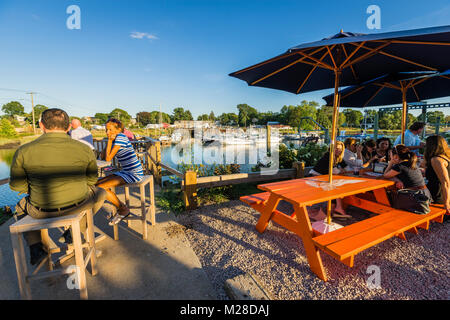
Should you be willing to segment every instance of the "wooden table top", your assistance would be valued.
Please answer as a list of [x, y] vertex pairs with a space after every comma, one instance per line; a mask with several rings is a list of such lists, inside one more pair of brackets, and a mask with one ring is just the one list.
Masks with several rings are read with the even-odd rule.
[[328, 175], [311, 177], [258, 185], [259, 189], [270, 192], [291, 203], [296, 203], [302, 206], [307, 206], [319, 203], [365, 192], [388, 187], [393, 185], [394, 181], [377, 179], [338, 175], [333, 175], [333, 183], [330, 187], [328, 180]]
[[106, 167], [111, 165], [111, 161], [97, 160], [97, 167], [100, 168]]

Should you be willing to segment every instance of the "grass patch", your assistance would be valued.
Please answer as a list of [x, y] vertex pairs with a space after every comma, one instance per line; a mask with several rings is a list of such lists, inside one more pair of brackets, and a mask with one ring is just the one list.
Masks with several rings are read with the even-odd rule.
[[241, 184], [221, 187], [202, 189], [198, 191], [198, 197], [197, 201], [199, 206], [218, 204], [229, 201], [234, 200], [238, 200], [242, 196], [263, 192], [257, 188], [258, 183], [245, 183]]
[[177, 215], [185, 210], [184, 205], [182, 198], [182, 193], [180, 185], [169, 185], [163, 187], [161, 191], [156, 194], [155, 197], [156, 205], [160, 208], [166, 211], [172, 212]]
[[[249, 184], [243, 184], [221, 187], [202, 189], [198, 190], [197, 203], [199, 207], [201, 206], [218, 204], [233, 200], [238, 200], [241, 196], [263, 192], [257, 188], [257, 183], [251, 183]], [[174, 185], [165, 185], [160, 192], [155, 195], [156, 204], [160, 209], [174, 213], [175, 215], [179, 215], [185, 211], [181, 188], [179, 184]]]

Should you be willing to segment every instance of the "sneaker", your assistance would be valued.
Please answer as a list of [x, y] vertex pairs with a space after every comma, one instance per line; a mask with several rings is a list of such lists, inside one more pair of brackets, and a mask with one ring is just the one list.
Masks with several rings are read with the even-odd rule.
[[47, 252], [43, 249], [43, 247], [42, 243], [39, 242], [39, 243], [31, 245], [30, 248], [30, 264], [34, 266], [42, 262], [43, 259], [47, 256]]

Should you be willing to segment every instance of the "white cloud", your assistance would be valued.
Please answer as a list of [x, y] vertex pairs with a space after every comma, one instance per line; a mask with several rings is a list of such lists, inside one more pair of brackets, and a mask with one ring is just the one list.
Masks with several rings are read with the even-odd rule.
[[139, 32], [133, 31], [132, 33], [131, 31], [130, 37], [136, 39], [144, 39], [155, 40], [159, 39], [158, 37], [152, 34], [147, 33], [143, 32]]

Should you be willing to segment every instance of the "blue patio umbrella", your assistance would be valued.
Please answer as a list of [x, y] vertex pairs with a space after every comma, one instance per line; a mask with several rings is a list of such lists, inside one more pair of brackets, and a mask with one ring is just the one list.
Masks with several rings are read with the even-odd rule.
[[[423, 71], [431, 71], [446, 70], [450, 68], [450, 26], [437, 27], [386, 33], [368, 34], [351, 33], [342, 31], [334, 36], [317, 41], [293, 47], [282, 54], [270, 59], [230, 74], [232, 76], [245, 81], [251, 86], [258, 86], [287, 91], [297, 94], [312, 91], [330, 88], [334, 88], [333, 117], [331, 135], [329, 173], [329, 182], [332, 183], [332, 172], [336, 134], [336, 126], [339, 107], [339, 97], [338, 90], [340, 86], [358, 85], [364, 82], [392, 72]], [[330, 213], [331, 203], [328, 203], [328, 223], [330, 223]]]
[[[393, 104], [402, 103], [403, 107], [402, 118], [402, 143], [404, 143], [404, 135], [406, 127], [407, 115], [407, 102], [419, 102], [423, 100], [436, 98], [450, 96], [450, 70], [442, 72], [401, 72], [388, 74], [363, 83], [357, 86], [351, 86], [339, 92], [341, 106], [352, 108], [359, 108], [380, 106]], [[328, 95], [322, 98], [326, 101], [328, 106], [332, 106], [334, 95]]]

